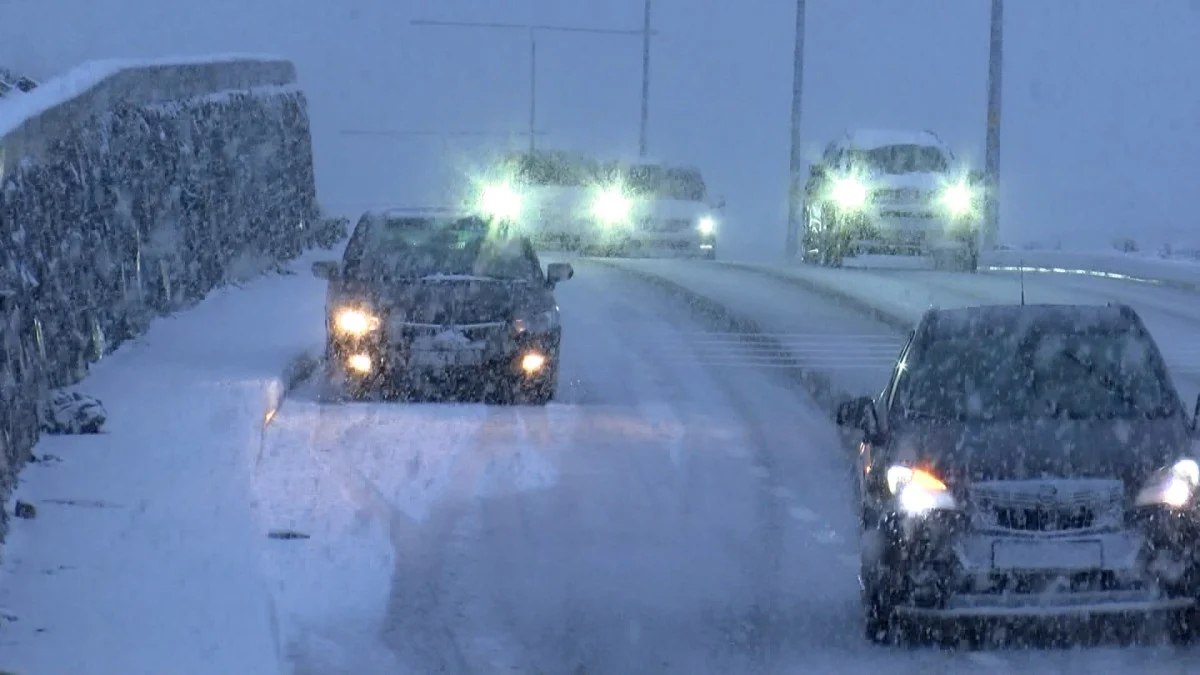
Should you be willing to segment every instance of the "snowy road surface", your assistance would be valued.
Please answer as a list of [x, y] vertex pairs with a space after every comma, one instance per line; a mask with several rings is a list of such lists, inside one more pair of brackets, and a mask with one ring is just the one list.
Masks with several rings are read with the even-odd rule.
[[[276, 662], [296, 673], [491, 672], [542, 673], [787, 673], [926, 672], [1179, 673], [1191, 671], [1200, 653], [1158, 645], [956, 651], [872, 647], [862, 639], [856, 580], [857, 546], [847, 464], [832, 425], [788, 371], [820, 369], [838, 390], [871, 391], [884, 374], [858, 365], [867, 360], [885, 368], [900, 335], [894, 325], [784, 280], [697, 261], [619, 262], [672, 281], [748, 317], [773, 340], [749, 345], [707, 325], [658, 285], [610, 265], [580, 261], [575, 279], [559, 288], [565, 341], [559, 397], [546, 408], [447, 404], [319, 404], [301, 390], [290, 396], [261, 434], [261, 421], [287, 357], [320, 344], [323, 287], [306, 275], [262, 279], [241, 290], [231, 288], [181, 316], [158, 323], [147, 337], [103, 363], [83, 387], [103, 397], [113, 416], [111, 433], [98, 439], [46, 439], [36, 450], [63, 460], [30, 466], [17, 493], [42, 507], [37, 521], [15, 521], [0, 590], [0, 631], [0, 668], [25, 673], [272, 672]], [[1172, 360], [1181, 389], [1196, 386], [1191, 349], [1200, 311], [1172, 291], [1123, 283], [1029, 277], [1031, 298], [1129, 302], [1141, 310]], [[1007, 301], [1013, 281], [1000, 275], [837, 271], [834, 283], [900, 313], [918, 311], [934, 297], [943, 304]], [[297, 539], [268, 539], [271, 531], [298, 533]]]
[[[261, 526], [302, 530], [312, 536], [269, 549], [284, 634], [298, 672], [861, 672], [879, 668], [901, 671], [1182, 672], [1192, 654], [1169, 647], [1116, 645], [1071, 650], [893, 650], [868, 646], [862, 639], [855, 574], [857, 547], [846, 468], [832, 427], [803, 392], [788, 386], [770, 368], [734, 368], [712, 361], [711, 338], [685, 308], [671, 305], [652, 285], [598, 263], [580, 262], [575, 280], [559, 288], [564, 312], [563, 384], [557, 401], [544, 409], [472, 405], [319, 404], [298, 395], [288, 401], [271, 427], [255, 488]], [[689, 280], [737, 292], [738, 306], [785, 333], [812, 305], [820, 320], [809, 325], [830, 334], [878, 335], [888, 329], [827, 302], [743, 272], [707, 269]], [[762, 311], [769, 292], [797, 307], [772, 325]], [[645, 262], [658, 271], [688, 267], [687, 263]]]

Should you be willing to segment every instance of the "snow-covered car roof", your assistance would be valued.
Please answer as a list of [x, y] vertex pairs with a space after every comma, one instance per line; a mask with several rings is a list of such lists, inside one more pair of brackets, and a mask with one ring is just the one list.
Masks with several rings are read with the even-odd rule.
[[905, 130], [862, 129], [847, 131], [838, 142], [840, 146], [866, 150], [895, 145], [907, 145], [932, 146], [945, 149], [945, 144], [934, 132], [926, 130], [919, 131]]

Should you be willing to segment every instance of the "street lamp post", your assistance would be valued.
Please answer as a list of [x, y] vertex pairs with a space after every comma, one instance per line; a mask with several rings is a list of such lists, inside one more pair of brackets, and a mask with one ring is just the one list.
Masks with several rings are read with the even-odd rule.
[[649, 38], [658, 33], [649, 28], [649, 0], [647, 0], [646, 9], [645, 24], [642, 29], [620, 29], [542, 24], [526, 24], [498, 22], [453, 21], [417, 19], [411, 21], [411, 25], [447, 27], [474, 28], [501, 30], [520, 30], [527, 31], [530, 39], [530, 93], [529, 147], [531, 154], [535, 148], [535, 132], [537, 105], [536, 79], [537, 63], [536, 33], [540, 31], [602, 34], [615, 35], [642, 35], [644, 40], [643, 50], [642, 125], [640, 140], [640, 149], [644, 153], [645, 149], [646, 125], [648, 114], [648, 74]]
[[648, 131], [650, 71], [649, 67], [650, 61], [651, 13], [651, 0], [645, 0], [644, 6], [643, 39], [641, 109], [639, 139], [639, 158], [644, 159], [647, 153]]
[[986, 183], [984, 237], [983, 245], [985, 249], [994, 249], [998, 241], [1000, 154], [1003, 36], [1003, 0], [992, 0], [991, 7], [988, 77], [987, 124], [986, 135], [985, 164]]
[[793, 69], [793, 87], [790, 126], [791, 139], [789, 171], [788, 212], [788, 221], [786, 243], [786, 256], [790, 259], [797, 257], [801, 238], [800, 232], [802, 218], [803, 152], [801, 142], [801, 127], [804, 45], [805, 32], [806, 0], [797, 0], [795, 38]]

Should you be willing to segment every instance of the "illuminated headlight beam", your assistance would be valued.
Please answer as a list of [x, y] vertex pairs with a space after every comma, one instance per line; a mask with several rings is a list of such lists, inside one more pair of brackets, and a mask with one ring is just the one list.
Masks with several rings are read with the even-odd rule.
[[832, 198], [839, 207], [848, 210], [856, 210], [862, 208], [867, 201], [868, 191], [866, 185], [859, 179], [852, 177], [837, 179], [832, 188]]
[[941, 201], [943, 205], [951, 215], [956, 217], [966, 215], [972, 212], [974, 207], [974, 196], [972, 188], [961, 183], [948, 186], [944, 190], [941, 197]]
[[609, 188], [599, 193], [593, 202], [591, 211], [593, 216], [603, 224], [609, 226], [623, 224], [628, 221], [632, 210], [632, 201], [617, 188]]
[[519, 220], [523, 207], [523, 197], [511, 186], [504, 183], [496, 183], [485, 186], [480, 194], [478, 207], [480, 211], [489, 216], [498, 220], [509, 221]]
[[711, 216], [707, 216], [707, 215], [700, 218], [697, 223], [697, 230], [701, 235], [706, 236], [712, 235], [715, 231], [716, 226], [715, 219]]
[[378, 329], [380, 325], [379, 318], [359, 309], [345, 308], [338, 311], [334, 318], [334, 326], [339, 333], [354, 336], [361, 336]]

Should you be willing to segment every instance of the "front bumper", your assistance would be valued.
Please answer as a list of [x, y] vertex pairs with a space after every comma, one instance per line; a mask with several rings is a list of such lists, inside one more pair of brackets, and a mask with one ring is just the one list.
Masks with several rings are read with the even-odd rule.
[[[331, 337], [328, 357], [339, 365], [349, 379], [362, 384], [386, 385], [404, 381], [457, 381], [467, 384], [480, 380], [480, 374], [507, 377], [533, 384], [552, 378], [556, 368], [561, 333], [557, 329], [546, 332], [515, 331], [509, 323], [498, 323], [458, 326], [398, 325], [378, 333], [360, 337]], [[431, 338], [448, 333], [459, 339], [449, 343], [434, 343]], [[363, 355], [369, 359], [370, 368], [356, 367], [352, 360]], [[540, 357], [540, 365], [532, 370], [525, 358], [533, 355]]]
[[1197, 606], [1200, 595], [1200, 560], [1194, 543], [1200, 534], [1194, 518], [1173, 514], [1140, 512], [1130, 515], [1122, 525], [1094, 530], [1053, 532], [977, 531], [971, 528], [968, 517], [956, 512], [937, 513], [924, 517], [893, 517], [883, 534], [891, 540], [880, 563], [891, 571], [892, 591], [896, 593], [898, 615], [924, 619], [1078, 617], [1179, 611]]
[[850, 249], [862, 253], [925, 255], [940, 250], [968, 248], [979, 234], [980, 224], [977, 219], [968, 217], [954, 218], [937, 212], [914, 209], [871, 209], [861, 212], [843, 214], [837, 224], [841, 236], [848, 241]]

